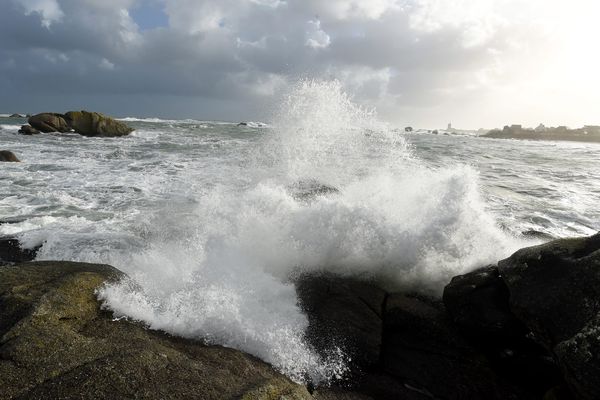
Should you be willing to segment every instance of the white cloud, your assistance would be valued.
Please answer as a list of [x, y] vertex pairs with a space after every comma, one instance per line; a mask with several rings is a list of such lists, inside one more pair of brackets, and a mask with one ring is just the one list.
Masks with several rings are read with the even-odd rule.
[[327, 48], [331, 43], [331, 38], [325, 31], [321, 29], [321, 24], [319, 20], [311, 20], [307, 22], [308, 27], [306, 34], [306, 46], [317, 49]]
[[64, 14], [56, 0], [12, 0], [24, 8], [27, 16], [33, 13], [38, 13], [41, 18], [41, 22], [42, 26], [49, 28], [51, 24], [60, 21], [64, 15]]

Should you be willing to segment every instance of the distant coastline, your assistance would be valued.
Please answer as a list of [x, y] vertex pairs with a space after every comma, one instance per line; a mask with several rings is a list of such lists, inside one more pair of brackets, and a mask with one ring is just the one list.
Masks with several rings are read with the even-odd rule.
[[516, 125], [506, 126], [502, 129], [494, 129], [481, 136], [483, 137], [492, 138], [514, 139], [537, 140], [575, 141], [582, 142], [600, 142], [600, 126], [587, 125], [581, 128], [574, 129], [570, 129], [565, 126], [553, 127], [546, 127], [541, 124], [535, 128], [524, 128], [520, 125]]

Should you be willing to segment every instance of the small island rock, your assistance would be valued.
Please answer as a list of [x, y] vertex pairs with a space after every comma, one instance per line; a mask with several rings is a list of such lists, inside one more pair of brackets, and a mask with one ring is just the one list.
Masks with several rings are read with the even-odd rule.
[[96, 112], [90, 112], [83, 110], [81, 111], [70, 111], [64, 114], [64, 118], [72, 129], [79, 134], [86, 136], [105, 136], [110, 137], [127, 135], [133, 131], [129, 126], [112, 118]]
[[22, 125], [18, 132], [19, 133], [25, 135], [29, 135], [40, 134], [40, 131], [39, 131], [31, 126], [29, 125]]
[[5, 150], [1, 150], [0, 153], [0, 161], [5, 162], [20, 162], [20, 161], [15, 155], [15, 154], [10, 151]]
[[62, 132], [62, 133], [71, 131], [71, 128], [65, 120], [62, 114], [54, 113], [41, 113], [33, 116], [28, 119], [29, 124], [34, 128], [44, 133], [57, 132]]

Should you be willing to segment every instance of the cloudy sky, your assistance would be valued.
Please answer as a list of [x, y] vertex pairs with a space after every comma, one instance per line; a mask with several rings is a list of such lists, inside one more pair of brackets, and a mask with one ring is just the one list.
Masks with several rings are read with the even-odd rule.
[[177, 0], [2, 0], [0, 15], [0, 112], [39, 112], [86, 108], [119, 116], [150, 116], [231, 120], [268, 119], [275, 102], [290, 85], [302, 78], [339, 79], [358, 104], [376, 108], [381, 118], [399, 126], [441, 127], [452, 121], [453, 126], [471, 128], [500, 126], [509, 123], [560, 125], [600, 124], [600, 3], [595, 0]]

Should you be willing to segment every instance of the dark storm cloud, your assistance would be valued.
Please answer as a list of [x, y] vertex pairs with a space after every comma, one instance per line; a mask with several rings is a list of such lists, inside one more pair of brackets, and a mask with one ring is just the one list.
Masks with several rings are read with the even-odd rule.
[[[505, 79], [502, 62], [524, 50], [515, 44], [532, 35], [531, 28], [520, 20], [511, 25], [505, 12], [515, 8], [499, 9], [493, 0], [444, 2], [437, 0], [286, 0], [8, 0], [0, 14], [0, 108], [8, 110], [16, 106], [57, 110], [73, 104], [93, 104], [105, 111], [122, 115], [141, 112], [147, 115], [160, 114], [168, 108], [176, 117], [205, 115], [204, 110], [216, 112], [213, 118], [248, 118], [277, 92], [299, 77], [335, 78], [341, 80], [360, 102], [387, 110], [399, 108], [388, 116], [403, 121], [402, 107], [436, 107], [444, 102], [468, 98], [468, 93], [479, 93]], [[94, 95], [106, 101], [92, 100]]]

